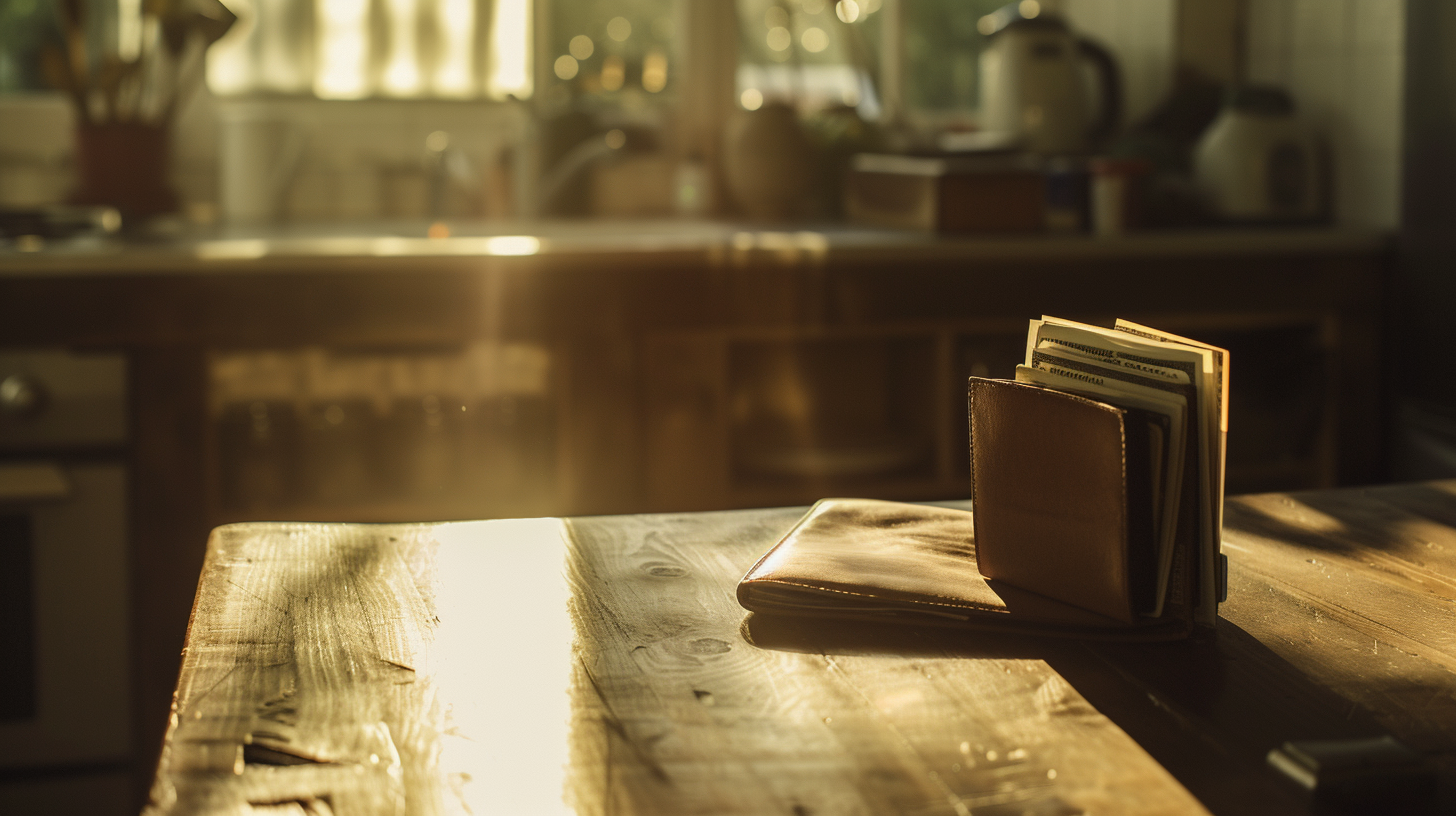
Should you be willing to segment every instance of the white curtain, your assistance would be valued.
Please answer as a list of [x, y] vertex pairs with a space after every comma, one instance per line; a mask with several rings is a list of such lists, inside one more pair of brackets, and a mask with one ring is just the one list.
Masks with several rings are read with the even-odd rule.
[[208, 83], [215, 94], [226, 95], [269, 93], [312, 95], [327, 99], [394, 98], [524, 98], [532, 95], [532, 0], [224, 0], [240, 21], [208, 54]]

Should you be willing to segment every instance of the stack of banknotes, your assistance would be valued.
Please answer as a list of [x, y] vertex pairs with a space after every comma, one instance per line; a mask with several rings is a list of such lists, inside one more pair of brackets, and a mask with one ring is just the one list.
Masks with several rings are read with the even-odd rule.
[[[1229, 355], [1223, 349], [1120, 319], [1110, 329], [1043, 315], [1029, 324], [1024, 363], [1016, 369], [1016, 381], [1064, 391], [1125, 409], [1149, 424], [1151, 442], [1153, 527], [1156, 533], [1156, 588], [1142, 613], [1151, 617], [1163, 616], [1165, 604], [1191, 605], [1194, 620], [1210, 626], [1216, 617], [1217, 603], [1226, 591], [1219, 557], [1228, 412]], [[1180, 588], [1189, 585], [1178, 576], [1188, 570], [1195, 570], [1194, 597], [1180, 597]], [[1175, 548], [1176, 540], [1197, 537], [1194, 548]], [[1188, 564], [1181, 553], [1195, 552], [1198, 564]]]

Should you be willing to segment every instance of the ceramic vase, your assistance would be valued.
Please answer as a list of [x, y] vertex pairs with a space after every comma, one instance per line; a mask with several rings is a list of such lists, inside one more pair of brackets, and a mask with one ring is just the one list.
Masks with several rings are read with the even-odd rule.
[[810, 194], [814, 169], [811, 149], [794, 109], [786, 104], [766, 103], [757, 110], [737, 112], [727, 121], [723, 155], [725, 183], [738, 207], [752, 219], [767, 221], [784, 220], [802, 215]]

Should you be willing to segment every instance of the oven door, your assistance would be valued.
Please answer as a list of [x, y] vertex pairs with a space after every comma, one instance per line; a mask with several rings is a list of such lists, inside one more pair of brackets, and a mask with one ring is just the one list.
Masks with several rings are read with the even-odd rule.
[[122, 463], [0, 462], [0, 656], [0, 772], [32, 769], [100, 771], [127, 761], [130, 749], [128, 645], [128, 556], [126, 546], [126, 476]]

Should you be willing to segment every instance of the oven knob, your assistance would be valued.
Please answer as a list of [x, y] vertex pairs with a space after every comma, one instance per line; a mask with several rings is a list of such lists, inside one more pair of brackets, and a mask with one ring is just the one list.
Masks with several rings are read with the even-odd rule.
[[21, 418], [31, 418], [41, 413], [45, 406], [47, 394], [42, 384], [37, 378], [22, 374], [12, 374], [0, 380], [0, 414]]

